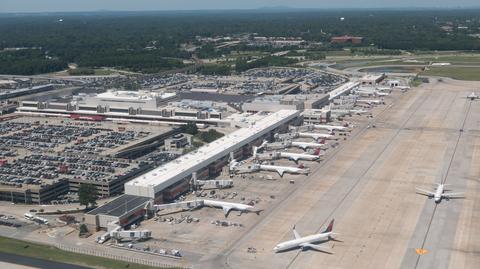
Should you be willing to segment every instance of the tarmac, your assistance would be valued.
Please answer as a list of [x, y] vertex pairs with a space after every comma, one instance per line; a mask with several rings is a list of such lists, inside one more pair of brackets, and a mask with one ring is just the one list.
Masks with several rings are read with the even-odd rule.
[[[446, 79], [440, 80], [432, 79], [430, 83], [394, 97], [393, 104], [387, 106], [384, 111], [377, 113], [371, 123], [375, 128], [361, 127], [319, 166], [314, 168], [310, 176], [293, 191], [277, 196], [279, 203], [267, 209], [257, 224], [248, 229], [242, 237], [229, 245], [218, 255], [201, 261], [195, 268], [477, 268], [480, 263], [480, 236], [476, 231], [480, 230], [480, 190], [479, 179], [480, 143], [478, 120], [480, 116], [480, 101], [470, 101], [464, 97], [480, 85], [473, 82], [462, 82]], [[331, 247], [332, 255], [311, 250], [304, 251], [296, 250], [274, 254], [273, 247], [280, 242], [293, 239], [292, 226], [296, 226], [302, 236], [322, 231], [331, 219], [335, 219], [334, 231], [340, 241], [323, 243]], [[453, 192], [465, 192], [466, 199], [444, 200], [438, 205], [426, 197], [415, 193], [415, 186], [434, 190], [434, 183], [445, 182]], [[247, 248], [256, 248], [256, 253], [247, 252]]]

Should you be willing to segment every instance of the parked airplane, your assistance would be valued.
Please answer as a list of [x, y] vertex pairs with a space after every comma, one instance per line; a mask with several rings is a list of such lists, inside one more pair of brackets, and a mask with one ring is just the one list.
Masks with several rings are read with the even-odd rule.
[[251, 212], [255, 213], [258, 215], [263, 210], [255, 210], [253, 206], [245, 204], [220, 201], [210, 200], [203, 200], [204, 207], [205, 206], [206, 206], [218, 208], [222, 208], [226, 218], [232, 209], [233, 210], [240, 211], [240, 213]]
[[262, 153], [257, 153], [258, 150], [255, 146], [253, 149], [253, 156], [255, 159], [266, 160], [274, 160], [282, 158], [286, 158], [293, 161], [298, 162], [298, 160], [302, 160], [315, 161], [320, 159], [321, 153], [319, 148], [316, 149], [313, 154], [304, 154], [298, 153], [284, 152], [278, 151]]
[[384, 104], [384, 101], [383, 100], [367, 99], [359, 99], [355, 101], [358, 103], [362, 103], [370, 105], [374, 105], [375, 103], [375, 105]]
[[255, 210], [254, 206], [245, 204], [228, 202], [212, 200], [203, 200], [195, 199], [197, 200], [184, 201], [167, 204], [152, 205], [155, 210], [176, 209], [193, 210], [205, 206], [217, 208], [221, 208], [227, 218], [231, 210], [239, 211], [240, 213], [251, 212], [258, 214], [264, 210]]
[[361, 115], [369, 112], [365, 110], [346, 109], [345, 109], [335, 109], [330, 111], [332, 112], [330, 113], [343, 116], [344, 115], [353, 115], [351, 114]]
[[291, 146], [294, 146], [302, 149], [305, 150], [309, 148], [315, 148], [313, 149], [319, 148], [324, 149], [327, 145], [323, 139], [322, 142], [323, 143], [317, 143], [303, 142], [293, 141], [291, 142]]
[[446, 199], [447, 200], [452, 199], [465, 198], [464, 197], [463, 193], [446, 193], [444, 192], [449, 191], [444, 187], [450, 184], [438, 184], [437, 182], [437, 187], [434, 192], [429, 191], [421, 189], [417, 187], [416, 186], [417, 193], [423, 195], [427, 196], [431, 199], [432, 198], [434, 198], [435, 203], [440, 203], [442, 199]]
[[293, 232], [295, 239], [279, 243], [272, 249], [276, 252], [278, 252], [299, 248], [303, 250], [311, 249], [332, 254], [332, 252], [328, 251], [330, 248], [323, 247], [315, 244], [318, 243], [322, 243], [327, 241], [332, 240], [334, 220], [332, 219], [327, 228], [321, 233], [311, 235], [303, 237], [297, 232], [295, 226], [293, 228]]
[[297, 167], [281, 166], [271, 165], [267, 165], [259, 164], [259, 170], [272, 171], [277, 172], [282, 178], [284, 174], [284, 173], [297, 174], [303, 174], [308, 175], [310, 171], [309, 168], [304, 168], [302, 164]]
[[340, 131], [342, 132], [349, 131], [348, 127], [344, 126], [334, 125], [307, 125], [307, 127], [312, 127], [316, 129], [320, 129], [327, 130], [331, 132], [336, 131]]
[[299, 132], [297, 133], [299, 137], [309, 137], [315, 140], [324, 139], [335, 139], [335, 136], [333, 135], [328, 134], [314, 133]]

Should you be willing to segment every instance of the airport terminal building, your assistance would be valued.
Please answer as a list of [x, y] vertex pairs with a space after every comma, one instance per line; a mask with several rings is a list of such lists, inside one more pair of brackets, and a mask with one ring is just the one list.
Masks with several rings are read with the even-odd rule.
[[128, 225], [142, 217], [146, 210], [146, 204], [152, 201], [156, 203], [173, 200], [179, 195], [189, 190], [191, 181], [197, 179], [205, 179], [213, 175], [218, 175], [229, 161], [230, 154], [233, 154], [235, 159], [240, 159], [251, 154], [251, 147], [259, 144], [266, 138], [271, 138], [274, 134], [283, 130], [287, 130], [289, 125], [299, 119], [301, 112], [294, 110], [282, 110], [269, 114], [257, 114], [252, 116], [256, 119], [247, 126], [241, 128], [211, 143], [135, 178], [125, 184], [125, 194], [110, 202], [88, 213], [85, 221], [90, 227], [105, 228], [107, 223], [114, 220], [123, 225]]

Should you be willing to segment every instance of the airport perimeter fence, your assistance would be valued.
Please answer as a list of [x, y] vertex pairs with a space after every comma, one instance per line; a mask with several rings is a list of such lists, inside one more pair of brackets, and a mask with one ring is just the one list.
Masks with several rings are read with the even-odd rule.
[[62, 250], [75, 253], [94, 256], [105, 258], [122, 261], [126, 262], [139, 264], [154, 267], [165, 268], [169, 268], [188, 269], [188, 267], [178, 266], [167, 264], [157, 261], [149, 260], [136, 257], [131, 257], [113, 254], [91, 249], [86, 249], [80, 248], [61, 245], [56, 245], [56, 247]]

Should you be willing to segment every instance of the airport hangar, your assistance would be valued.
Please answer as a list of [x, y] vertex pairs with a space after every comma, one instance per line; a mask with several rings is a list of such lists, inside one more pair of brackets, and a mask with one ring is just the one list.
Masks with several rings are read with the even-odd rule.
[[228, 162], [231, 152], [236, 159], [241, 159], [251, 153], [251, 146], [260, 144], [265, 138], [269, 138], [281, 130], [287, 130], [289, 125], [299, 119], [301, 111], [291, 110], [280, 110], [280, 111], [267, 115], [251, 124], [247, 127], [241, 128], [225, 136], [194, 151], [180, 157], [130, 181], [125, 184], [125, 194], [87, 213], [85, 217], [85, 223], [92, 229], [108, 228], [109, 224], [115, 222], [122, 226], [127, 226], [146, 215], [149, 203], [160, 203], [174, 199], [179, 195], [189, 190], [189, 184], [193, 177], [197, 179], [204, 179], [212, 175], [218, 174]]

